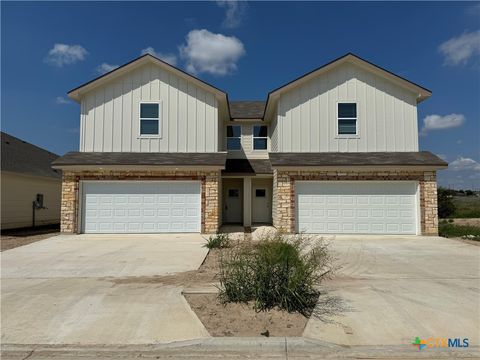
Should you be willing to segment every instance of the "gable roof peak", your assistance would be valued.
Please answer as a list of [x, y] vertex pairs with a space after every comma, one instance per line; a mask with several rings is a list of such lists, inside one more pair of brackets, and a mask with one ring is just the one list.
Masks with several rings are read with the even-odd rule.
[[120, 76], [148, 62], [155, 64], [171, 71], [177, 75], [185, 79], [193, 82], [199, 86], [205, 88], [221, 97], [225, 97], [227, 96], [226, 92], [218, 88], [175, 66], [170, 64], [163, 60], [151, 54], [146, 53], [114, 69], [91, 80], [71, 90], [67, 93], [70, 98], [78, 102], [79, 102], [83, 94], [94, 88]]

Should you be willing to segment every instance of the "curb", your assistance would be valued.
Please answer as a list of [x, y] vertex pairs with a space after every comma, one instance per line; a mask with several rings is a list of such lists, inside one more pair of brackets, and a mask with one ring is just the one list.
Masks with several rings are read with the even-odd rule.
[[480, 359], [480, 349], [477, 345], [466, 349], [428, 349], [420, 351], [407, 345], [394, 345], [344, 346], [317, 340], [300, 337], [281, 337], [261, 338], [257, 337], [247, 338], [226, 337], [224, 338], [212, 338], [198, 339], [160, 344], [107, 345], [45, 344], [3, 344], [1, 348], [2, 359], [57, 359], [131, 359], [135, 358], [202, 359], [212, 358], [225, 359], [257, 359], [290, 359], [294, 358], [311, 359], [412, 359]]

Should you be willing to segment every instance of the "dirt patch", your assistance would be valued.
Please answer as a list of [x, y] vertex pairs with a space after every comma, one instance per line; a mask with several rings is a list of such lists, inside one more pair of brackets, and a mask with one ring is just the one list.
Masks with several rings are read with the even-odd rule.
[[211, 249], [204, 261], [198, 270], [189, 271], [170, 275], [145, 277], [135, 277], [117, 278], [107, 279], [117, 285], [128, 284], [153, 284], [158, 283], [166, 285], [174, 285], [188, 287], [196, 285], [216, 283], [215, 277], [218, 272], [221, 250], [217, 249]]
[[0, 238], [0, 247], [1, 251], [3, 251], [26, 245], [35, 242], [49, 238], [60, 234], [58, 225], [47, 226], [32, 228], [27, 228], [7, 230], [2, 230]]
[[309, 319], [298, 313], [290, 313], [274, 309], [263, 312], [256, 312], [253, 308], [253, 304], [246, 304], [230, 303], [223, 305], [218, 299], [217, 294], [186, 294], [185, 297], [194, 311], [211, 335], [216, 337], [235, 336], [241, 337], [266, 336], [268, 330], [268, 336], [301, 336], [308, 320]]

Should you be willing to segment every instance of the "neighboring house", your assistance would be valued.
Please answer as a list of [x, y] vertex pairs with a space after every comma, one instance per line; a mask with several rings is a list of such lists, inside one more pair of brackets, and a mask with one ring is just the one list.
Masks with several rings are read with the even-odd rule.
[[51, 163], [60, 156], [50, 152], [5, 133], [1, 132], [1, 230], [16, 228], [27, 227], [60, 223], [61, 185], [61, 170], [51, 169]]
[[223, 223], [238, 223], [247, 227], [253, 224], [272, 224], [289, 232], [401, 234], [437, 234], [436, 171], [448, 165], [430, 152], [419, 152], [418, 137], [417, 104], [431, 96], [430, 91], [351, 54], [347, 54], [269, 93], [266, 101], [229, 101], [226, 93], [150, 55], [145, 55], [69, 92], [69, 97], [81, 104], [80, 129], [80, 151], [69, 153], [54, 162], [55, 168], [63, 170], [62, 231], [75, 233], [150, 232], [216, 232]]

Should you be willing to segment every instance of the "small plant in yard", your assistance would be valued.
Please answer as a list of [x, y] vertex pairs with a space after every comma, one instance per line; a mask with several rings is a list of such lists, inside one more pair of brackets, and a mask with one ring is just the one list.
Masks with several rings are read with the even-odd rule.
[[437, 192], [438, 200], [438, 216], [441, 218], [446, 218], [450, 217], [455, 214], [456, 208], [456, 207], [452, 200], [452, 190], [447, 189], [439, 187]]
[[229, 247], [230, 243], [230, 240], [228, 234], [216, 234], [214, 235], [210, 235], [208, 239], [206, 240], [206, 244], [203, 246], [209, 249], [220, 248], [225, 248]]
[[298, 312], [306, 316], [310, 315], [316, 304], [319, 295], [318, 286], [323, 279], [332, 275], [332, 259], [327, 249], [327, 245], [319, 238], [306, 236], [302, 234], [289, 237], [279, 232], [274, 234], [264, 236], [258, 242], [246, 242], [230, 250], [221, 258], [219, 278], [220, 282], [220, 299], [224, 302], [246, 302], [253, 301], [255, 310], [266, 310], [276, 307], [289, 312]]
[[440, 223], [439, 226], [439, 235], [443, 237], [460, 237], [465, 239], [476, 240], [480, 240], [480, 229], [479, 227], [463, 225], [457, 225], [450, 223]]

